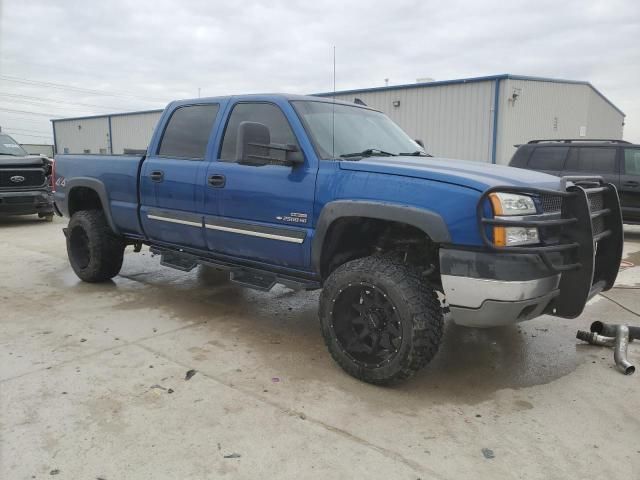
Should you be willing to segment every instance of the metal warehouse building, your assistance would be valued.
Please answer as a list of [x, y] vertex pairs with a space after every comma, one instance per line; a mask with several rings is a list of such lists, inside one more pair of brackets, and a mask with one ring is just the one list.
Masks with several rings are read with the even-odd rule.
[[[357, 99], [387, 114], [414, 138], [422, 140], [431, 154], [438, 156], [507, 164], [515, 150], [514, 145], [541, 138], [595, 138], [622, 139], [625, 114], [588, 82], [510, 75], [491, 76], [444, 81], [439, 81], [335, 92], [335, 99], [352, 102]], [[162, 111], [148, 111], [103, 116], [53, 120], [56, 153], [123, 153], [128, 149], [145, 149]], [[325, 97], [334, 96], [333, 92], [316, 94]]]

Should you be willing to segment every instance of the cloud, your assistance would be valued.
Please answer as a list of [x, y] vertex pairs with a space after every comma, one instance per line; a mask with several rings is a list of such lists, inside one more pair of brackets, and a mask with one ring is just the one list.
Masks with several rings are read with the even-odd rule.
[[[332, 47], [336, 45], [338, 89], [381, 86], [388, 77], [391, 84], [409, 83], [422, 76], [440, 80], [500, 73], [546, 76], [590, 81], [627, 114], [625, 138], [640, 142], [640, 97], [635, 90], [640, 74], [640, 3], [635, 0], [583, 1], [454, 1], [314, 1], [225, 2], [200, 0], [181, 2], [139, 0], [100, 2], [3, 0], [0, 23], [0, 74], [123, 94], [114, 97], [0, 80], [0, 92], [15, 96], [0, 95], [1, 107], [70, 116], [161, 107], [171, 99], [197, 96], [198, 87], [204, 96], [267, 91], [306, 93], [332, 90]], [[46, 117], [0, 111], [0, 125], [34, 132], [51, 131]], [[54, 100], [75, 103], [44, 103]], [[41, 99], [23, 99], [15, 94]]]

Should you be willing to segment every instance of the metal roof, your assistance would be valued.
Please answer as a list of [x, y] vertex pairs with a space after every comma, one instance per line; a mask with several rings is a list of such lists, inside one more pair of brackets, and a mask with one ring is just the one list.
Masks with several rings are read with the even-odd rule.
[[[308, 99], [311, 97], [328, 97], [334, 95], [355, 94], [362, 93], [433, 87], [460, 84], [511, 79], [518, 80], [570, 84], [585, 85], [590, 87], [597, 94], [611, 106], [622, 115], [626, 117], [625, 113], [614, 104], [588, 81], [571, 80], [542, 77], [507, 74], [494, 75], [439, 81], [424, 82], [398, 85], [346, 90], [331, 92], [315, 93], [310, 96], [290, 94], [259, 94], [239, 95], [193, 99], [188, 101], [208, 101], [214, 99], [240, 97], [248, 97], [266, 95], [280, 95], [290, 100], [301, 99]], [[110, 117], [134, 115], [152, 113], [160, 113], [164, 109], [153, 109], [155, 110], [137, 111], [66, 118], [52, 119], [51, 122], [69, 121]]]
[[[439, 81], [424, 82], [407, 84], [359, 89], [336, 91], [335, 94], [352, 94], [374, 92], [399, 90], [415, 88], [433, 87], [458, 84], [462, 84], [479, 82], [511, 79], [516, 80], [533, 81], [555, 83], [586, 85], [593, 89], [600, 97], [621, 114], [626, 117], [625, 113], [614, 104], [588, 81], [570, 80], [553, 78], [530, 76], [507, 74], [494, 75]], [[333, 95], [335, 92], [324, 92], [313, 95], [325, 97]]]

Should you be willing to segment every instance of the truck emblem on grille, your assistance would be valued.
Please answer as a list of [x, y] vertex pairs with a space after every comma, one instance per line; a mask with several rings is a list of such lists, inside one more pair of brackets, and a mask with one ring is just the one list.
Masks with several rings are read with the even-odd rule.
[[25, 181], [25, 177], [18, 175], [10, 177], [11, 182], [16, 183], [21, 183]]

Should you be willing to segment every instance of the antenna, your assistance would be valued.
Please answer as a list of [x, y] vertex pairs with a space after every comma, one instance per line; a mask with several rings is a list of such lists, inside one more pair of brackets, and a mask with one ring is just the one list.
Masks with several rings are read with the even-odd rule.
[[336, 48], [334, 44], [333, 49], [333, 97], [332, 114], [332, 158], [335, 158], [335, 104], [336, 82]]

